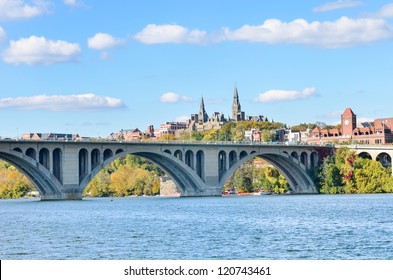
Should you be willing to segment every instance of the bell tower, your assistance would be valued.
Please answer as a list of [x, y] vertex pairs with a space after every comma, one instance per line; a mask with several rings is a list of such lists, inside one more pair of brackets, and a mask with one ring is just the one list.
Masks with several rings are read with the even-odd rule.
[[353, 130], [357, 127], [356, 116], [353, 111], [349, 108], [347, 108], [341, 116], [342, 134], [344, 136], [352, 136], [353, 132]]

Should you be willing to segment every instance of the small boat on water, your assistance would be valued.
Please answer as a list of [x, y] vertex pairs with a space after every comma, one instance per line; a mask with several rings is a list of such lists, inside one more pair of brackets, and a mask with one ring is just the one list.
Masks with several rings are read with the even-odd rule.
[[255, 195], [271, 195], [272, 193], [273, 192], [265, 191], [260, 191], [262, 192], [257, 192], [253, 194]]

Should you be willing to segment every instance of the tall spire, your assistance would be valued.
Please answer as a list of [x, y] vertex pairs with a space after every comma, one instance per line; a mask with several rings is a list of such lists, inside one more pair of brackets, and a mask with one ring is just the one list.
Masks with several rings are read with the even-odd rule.
[[204, 123], [208, 121], [208, 114], [206, 113], [204, 103], [203, 96], [201, 96], [200, 106], [200, 110], [198, 116], [198, 120], [199, 122], [203, 122]]
[[232, 119], [238, 121], [236, 120], [241, 120], [243, 119], [239, 119], [239, 112], [241, 115], [241, 107], [238, 94], [237, 85], [235, 84], [233, 100], [232, 111]]

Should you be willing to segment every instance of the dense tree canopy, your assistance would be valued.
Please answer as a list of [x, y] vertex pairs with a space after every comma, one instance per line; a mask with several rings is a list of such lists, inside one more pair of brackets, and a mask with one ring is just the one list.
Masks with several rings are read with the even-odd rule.
[[347, 193], [389, 193], [393, 192], [393, 178], [391, 175], [391, 167], [387, 168], [383, 167], [379, 162], [368, 159], [364, 159], [356, 155], [355, 152], [345, 147], [341, 147], [334, 155], [326, 158], [323, 164], [321, 175], [321, 192], [330, 194]]
[[241, 193], [262, 192], [284, 193], [288, 190], [289, 186], [286, 180], [282, 174], [280, 174], [278, 170], [266, 162], [256, 158], [255, 160], [251, 160], [246, 162], [239, 167], [236, 171], [227, 181], [224, 187], [225, 190], [234, 190]]
[[17, 198], [25, 196], [32, 191], [36, 189], [31, 182], [31, 181], [26, 178], [22, 173], [13, 166], [3, 161], [0, 161], [0, 198]]

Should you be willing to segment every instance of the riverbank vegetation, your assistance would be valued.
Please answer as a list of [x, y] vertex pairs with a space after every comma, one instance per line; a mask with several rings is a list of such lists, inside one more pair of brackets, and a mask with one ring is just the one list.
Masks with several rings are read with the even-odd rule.
[[321, 168], [319, 179], [320, 181], [320, 192], [328, 194], [342, 194], [365, 193], [393, 193], [393, 180], [391, 167], [386, 168], [382, 166], [380, 162], [375, 161], [368, 159], [364, 159], [356, 155], [355, 152], [346, 147], [340, 147], [334, 155], [329, 156], [325, 159]]
[[117, 159], [114, 161], [95, 176], [84, 191], [84, 196], [99, 197], [105, 197], [114, 196], [116, 197], [148, 195], [156, 195], [160, 193], [160, 176], [165, 175], [158, 167], [144, 159], [133, 155], [127, 155], [126, 157]]
[[253, 160], [247, 161], [238, 168], [235, 172], [227, 181], [224, 187], [225, 190], [233, 190], [238, 193], [270, 192], [280, 194], [287, 192], [289, 190], [289, 186], [286, 180], [282, 174], [280, 174], [278, 170], [263, 160], [256, 158]]
[[18, 198], [26, 196], [29, 193], [35, 190], [34, 186], [29, 179], [25, 176], [17, 169], [13, 166], [4, 161], [0, 161], [0, 199]]

